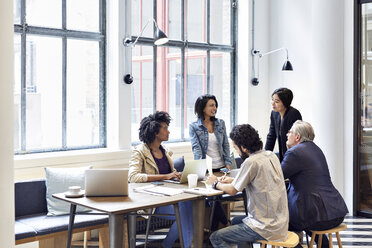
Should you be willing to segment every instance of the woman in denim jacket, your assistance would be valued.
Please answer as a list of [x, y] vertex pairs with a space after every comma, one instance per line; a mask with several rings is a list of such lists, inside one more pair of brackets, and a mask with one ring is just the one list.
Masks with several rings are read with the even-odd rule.
[[213, 171], [219, 171], [220, 169], [226, 167], [229, 171], [232, 163], [230, 156], [230, 150], [229, 143], [226, 131], [225, 122], [221, 119], [217, 119], [215, 116], [217, 111], [218, 103], [214, 95], [205, 94], [201, 96], [196, 100], [195, 107], [195, 113], [199, 119], [189, 125], [189, 134], [195, 161], [196, 160], [201, 159], [205, 159], [207, 154], [212, 157], [213, 165]]
[[[201, 159], [205, 159], [208, 154], [212, 159], [212, 166], [213, 172], [220, 171], [220, 169], [225, 168], [230, 169], [232, 162], [230, 156], [230, 149], [224, 121], [215, 117], [217, 111], [218, 103], [214, 95], [205, 94], [199, 97], [196, 101], [194, 111], [198, 118], [199, 119], [189, 125], [189, 134], [195, 161], [196, 160]], [[220, 201], [215, 206], [215, 213], [213, 217], [212, 228], [211, 226], [212, 231], [217, 230], [219, 221], [226, 226], [228, 222]]]

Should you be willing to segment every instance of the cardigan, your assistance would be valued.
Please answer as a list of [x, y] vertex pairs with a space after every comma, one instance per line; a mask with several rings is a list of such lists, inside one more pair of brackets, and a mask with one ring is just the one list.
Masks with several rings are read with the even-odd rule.
[[[290, 130], [294, 122], [298, 120], [302, 120], [302, 116], [298, 110], [290, 106], [287, 109], [284, 115], [282, 120], [280, 120], [281, 117], [279, 112], [272, 111], [270, 119], [271, 120], [270, 125], [269, 132], [266, 139], [265, 150], [273, 151], [275, 144], [276, 140], [278, 140], [279, 152], [279, 160], [282, 161], [284, 155], [287, 150], [286, 144], [288, 131]], [[278, 135], [280, 130], [280, 136]]]

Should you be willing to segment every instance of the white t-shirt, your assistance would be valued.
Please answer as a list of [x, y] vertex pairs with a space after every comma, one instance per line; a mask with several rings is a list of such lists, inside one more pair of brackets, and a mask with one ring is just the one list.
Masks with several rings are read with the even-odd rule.
[[218, 142], [214, 133], [209, 133], [207, 155], [212, 158], [212, 168], [215, 169], [221, 168], [225, 166], [220, 154], [219, 150], [219, 146]]
[[282, 169], [279, 161], [276, 155], [270, 151], [261, 150], [252, 154], [243, 162], [239, 171], [232, 184], [236, 190], [241, 192], [245, 188], [246, 188], [248, 216], [242, 220], [248, 226], [267, 240], [276, 241], [286, 241], [289, 219], [287, 196]]

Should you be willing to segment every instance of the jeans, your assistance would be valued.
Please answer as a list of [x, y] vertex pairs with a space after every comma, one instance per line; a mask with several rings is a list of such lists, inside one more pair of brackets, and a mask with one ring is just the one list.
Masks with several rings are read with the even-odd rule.
[[238, 247], [253, 247], [253, 242], [259, 240], [266, 240], [241, 221], [247, 216], [238, 216], [233, 219], [231, 226], [221, 229], [212, 233], [210, 237], [210, 240], [213, 246], [217, 248], [223, 248], [230, 247], [234, 244], [238, 244]]
[[[192, 206], [191, 200], [186, 202], [179, 202], [179, 208], [181, 223], [182, 232], [184, 241], [184, 247], [191, 247], [193, 232]], [[170, 228], [168, 233], [166, 237], [162, 242], [162, 246], [166, 248], [171, 248], [176, 240], [179, 238], [177, 226], [177, 222], [175, 221]], [[164, 206], [156, 208], [155, 214], [173, 214], [175, 213], [173, 204], [172, 205]], [[171, 220], [175, 220], [175, 216], [162, 216], [158, 218], [161, 218]]]

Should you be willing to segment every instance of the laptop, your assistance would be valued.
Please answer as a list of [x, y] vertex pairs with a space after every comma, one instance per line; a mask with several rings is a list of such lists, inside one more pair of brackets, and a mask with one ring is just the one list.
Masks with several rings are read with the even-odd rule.
[[85, 171], [85, 196], [89, 197], [90, 196], [124, 196], [128, 195], [128, 169], [91, 169]]
[[185, 162], [185, 166], [181, 176], [180, 180], [174, 179], [166, 180], [162, 180], [164, 181], [174, 183], [181, 183], [179, 184], [187, 183], [188, 181], [187, 176], [190, 174], [197, 174], [198, 176], [198, 180], [200, 180], [204, 179], [206, 172], [207, 167], [205, 158], [201, 160], [195, 160], [187, 161]]

